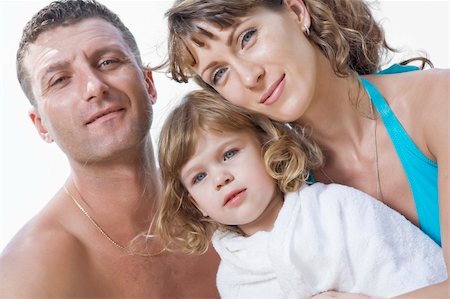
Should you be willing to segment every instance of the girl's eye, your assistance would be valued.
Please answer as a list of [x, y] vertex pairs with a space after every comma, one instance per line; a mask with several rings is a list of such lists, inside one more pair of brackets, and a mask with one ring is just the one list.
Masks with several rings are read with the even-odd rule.
[[203, 172], [198, 174], [194, 177], [193, 181], [193, 185], [194, 184], [201, 182], [206, 176], [206, 173]]
[[233, 157], [237, 152], [237, 150], [233, 149], [234, 150], [230, 150], [226, 151], [223, 157], [224, 162], [225, 161]]
[[255, 33], [256, 33], [256, 29], [252, 29], [244, 33], [243, 37], [242, 35], [241, 47], [244, 48], [247, 43], [250, 42], [250, 41]]
[[211, 82], [215, 85], [219, 80], [223, 77], [227, 70], [227, 68], [218, 68], [213, 74]]

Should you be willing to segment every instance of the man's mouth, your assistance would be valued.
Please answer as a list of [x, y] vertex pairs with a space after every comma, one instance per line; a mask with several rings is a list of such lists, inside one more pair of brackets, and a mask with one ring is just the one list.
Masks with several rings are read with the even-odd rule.
[[84, 124], [87, 125], [91, 124], [102, 118], [109, 116], [113, 117], [115, 115], [113, 114], [119, 113], [125, 110], [124, 108], [110, 108], [112, 109], [108, 109], [98, 112], [89, 118], [89, 120]]

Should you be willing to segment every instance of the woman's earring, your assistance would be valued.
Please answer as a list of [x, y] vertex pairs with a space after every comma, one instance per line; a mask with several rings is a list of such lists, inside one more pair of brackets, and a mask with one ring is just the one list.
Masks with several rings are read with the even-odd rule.
[[309, 26], [308, 28], [305, 24], [304, 28], [304, 32], [307, 37], [311, 36], [310, 35], [310, 31]]

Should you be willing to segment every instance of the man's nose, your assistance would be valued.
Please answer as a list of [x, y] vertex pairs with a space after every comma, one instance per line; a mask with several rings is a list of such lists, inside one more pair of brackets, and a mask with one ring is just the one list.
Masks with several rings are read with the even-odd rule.
[[84, 93], [85, 91], [84, 100], [89, 101], [96, 99], [102, 98], [109, 88], [100, 72], [91, 68], [86, 68], [81, 71], [81, 76], [85, 80], [82, 80], [84, 87]]

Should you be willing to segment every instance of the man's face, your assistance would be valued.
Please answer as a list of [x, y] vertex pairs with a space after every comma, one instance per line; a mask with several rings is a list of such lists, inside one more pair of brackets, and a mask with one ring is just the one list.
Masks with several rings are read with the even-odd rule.
[[119, 154], [123, 155], [129, 150], [136, 150], [138, 144], [147, 136], [152, 120], [152, 101], [156, 96], [150, 73], [142, 71], [133, 54], [120, 33], [113, 25], [101, 19], [91, 18], [66, 27], [60, 26], [43, 33], [38, 38], [29, 48], [24, 61], [37, 103], [37, 109], [33, 108], [30, 112], [30, 116], [43, 139], [49, 142], [54, 140], [71, 159], [82, 163], [110, 159]]

